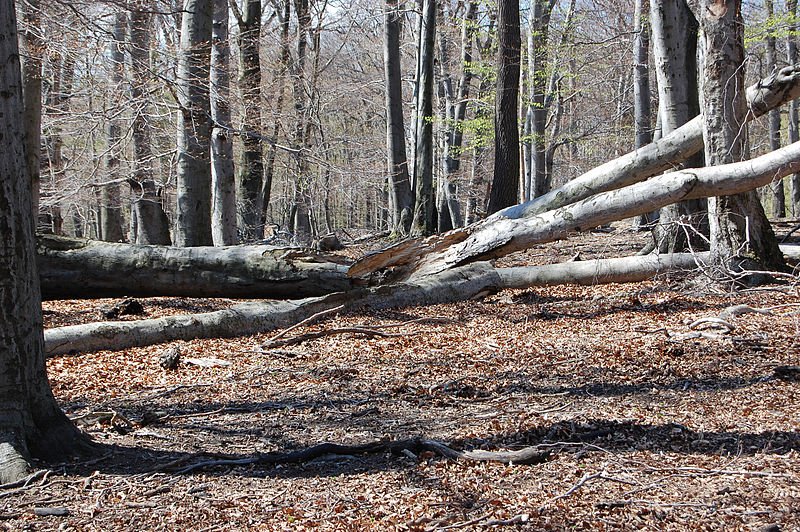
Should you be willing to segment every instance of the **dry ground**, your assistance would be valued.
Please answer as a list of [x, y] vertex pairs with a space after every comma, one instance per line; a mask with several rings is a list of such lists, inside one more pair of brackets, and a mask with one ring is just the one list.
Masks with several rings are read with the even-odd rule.
[[[69, 415], [78, 417], [101, 447], [98, 456], [59, 465], [24, 489], [0, 491], [0, 525], [15, 530], [637, 530], [800, 530], [800, 374], [781, 366], [800, 366], [800, 298], [797, 285], [773, 285], [756, 291], [732, 293], [675, 276], [645, 283], [588, 287], [564, 286], [504, 292], [476, 301], [365, 314], [333, 315], [291, 332], [289, 336], [336, 326], [394, 323], [421, 317], [449, 317], [450, 323], [415, 323], [392, 329], [394, 337], [331, 336], [257, 353], [270, 334], [235, 339], [176, 342], [185, 360], [176, 370], [163, 370], [156, 362], [165, 345], [55, 358], [48, 365], [54, 392]], [[324, 442], [352, 444], [417, 436], [442, 441], [458, 449], [509, 450], [537, 444], [553, 452], [546, 464], [526, 465], [453, 461], [429, 454], [329, 455], [301, 465], [267, 466], [234, 463], [260, 453], [302, 449]], [[579, 251], [585, 257], [630, 253], [648, 237], [621, 229], [609, 234], [586, 235], [510, 257], [505, 264], [563, 261]], [[45, 303], [47, 327], [98, 319], [98, 310], [112, 300]], [[142, 299], [147, 316], [218, 309], [231, 300]], [[696, 319], [716, 316], [735, 303], [771, 309], [772, 314], [749, 313], [730, 318], [735, 330], [689, 328]], [[230, 365], [205, 367], [185, 362], [186, 357], [219, 359]], [[66, 509], [66, 516], [36, 516], [33, 508]], [[680, 337], [701, 329], [712, 338]], [[222, 464], [187, 468], [224, 459]]]

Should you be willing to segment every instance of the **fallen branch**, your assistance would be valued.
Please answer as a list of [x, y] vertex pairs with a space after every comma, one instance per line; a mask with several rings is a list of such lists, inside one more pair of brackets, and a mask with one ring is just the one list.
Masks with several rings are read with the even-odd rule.
[[378, 336], [381, 337], [395, 337], [408, 336], [417, 333], [387, 333], [379, 330], [360, 327], [345, 327], [341, 328], [325, 329], [320, 331], [312, 332], [285, 339], [275, 340], [271, 340], [261, 346], [263, 349], [269, 349], [297, 344], [309, 340], [335, 335], [349, 333], [358, 334], [370, 337]]

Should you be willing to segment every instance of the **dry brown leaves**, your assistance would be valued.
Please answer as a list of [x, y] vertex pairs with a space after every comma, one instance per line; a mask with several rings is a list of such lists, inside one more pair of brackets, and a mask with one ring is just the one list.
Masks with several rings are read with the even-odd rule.
[[[366, 314], [350, 313], [328, 316], [290, 333], [302, 334], [327, 328], [387, 324], [425, 317], [447, 317], [454, 323], [411, 323], [395, 330], [406, 335], [388, 338], [341, 335], [319, 338], [281, 349], [256, 352], [270, 334], [237, 339], [178, 342], [183, 357], [212, 357], [230, 362], [231, 366], [204, 367], [183, 363], [175, 370], [164, 370], [156, 362], [165, 345], [56, 358], [49, 362], [49, 374], [56, 395], [70, 416], [102, 411], [120, 414], [86, 427], [108, 455], [89, 463], [77, 461], [58, 468], [40, 484], [9, 496], [0, 491], [0, 522], [11, 529], [146, 530], [474, 530], [502, 528], [529, 530], [757, 530], [775, 523], [785, 530], [800, 529], [800, 382], [774, 377], [775, 366], [800, 364], [800, 298], [796, 292], [762, 291], [724, 295], [686, 289], [677, 278], [644, 283], [587, 287], [568, 286], [505, 292], [477, 301]], [[180, 475], [158, 469], [174, 459], [190, 464], [204, 460], [203, 451], [234, 459], [255, 453], [298, 449], [324, 442], [356, 444], [383, 438], [401, 439], [416, 436], [446, 441], [461, 449], [512, 449], [549, 443], [554, 454], [546, 464], [533, 466], [456, 462], [429, 455], [331, 456], [298, 466], [223, 465]], [[614, 255], [639, 244], [627, 235], [590, 235], [508, 258], [506, 264], [561, 261], [577, 252]], [[716, 339], [675, 340], [662, 332], [685, 333], [693, 321], [741, 303], [760, 308], [775, 307], [773, 315], [747, 314], [732, 318], [737, 329]], [[109, 301], [47, 302], [49, 326], [86, 320]], [[142, 301], [149, 316], [217, 308], [231, 303], [219, 300], [187, 301], [162, 298]], [[32, 507], [67, 507], [68, 517], [35, 517]]]

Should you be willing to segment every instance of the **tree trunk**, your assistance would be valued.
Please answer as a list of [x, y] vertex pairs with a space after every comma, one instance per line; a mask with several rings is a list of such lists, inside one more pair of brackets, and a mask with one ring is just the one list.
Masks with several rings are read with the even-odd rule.
[[135, 106], [135, 114], [133, 118], [132, 130], [134, 165], [134, 178], [129, 183], [134, 193], [139, 196], [133, 202], [131, 216], [136, 223], [130, 239], [137, 244], [170, 245], [169, 221], [163, 207], [163, 200], [154, 180], [152, 145], [151, 141], [152, 133], [149, 100], [146, 88], [152, 78], [150, 60], [153, 18], [150, 12], [152, 8], [148, 0], [136, 4], [130, 12], [130, 52], [132, 69], [131, 100]]
[[184, 0], [176, 82], [180, 111], [178, 115], [177, 172], [177, 219], [175, 235], [175, 243], [180, 246], [212, 246], [211, 223], [210, 109], [209, 86], [209, 73], [213, 10], [213, 0]]
[[213, 124], [211, 137], [212, 211], [211, 227], [213, 243], [217, 246], [234, 245], [238, 240], [236, 217], [236, 193], [235, 186], [233, 140], [231, 133], [230, 90], [230, 54], [228, 21], [229, 17], [228, 0], [214, 0], [214, 18], [212, 32], [212, 41], [210, 74], [211, 92], [211, 113]]
[[534, 198], [541, 196], [548, 192], [546, 166], [546, 126], [548, 110], [545, 105], [545, 101], [549, 78], [547, 66], [549, 29], [552, 10], [555, 4], [555, 0], [534, 0], [531, 4], [529, 20], [529, 37], [528, 44], [529, 66], [529, 107], [528, 114], [530, 118], [531, 150], [529, 164], [531, 169], [530, 174], [530, 189]]
[[[70, 54], [57, 51], [51, 51], [50, 56], [51, 63], [54, 70], [53, 82], [50, 92], [50, 106], [57, 116], [64, 116], [69, 113], [75, 73], [75, 58]], [[50, 171], [50, 190], [58, 191], [65, 181], [65, 173], [66, 163], [63, 153], [64, 141], [60, 125], [56, 123], [50, 126], [51, 133], [48, 144], [49, 150], [48, 155]], [[50, 209], [52, 217], [52, 233], [58, 235], [63, 233], [63, 220], [60, 203], [55, 200]]]
[[43, 235], [37, 241], [43, 297], [47, 299], [79, 298], [172, 296], [187, 297], [274, 298], [298, 298], [351, 289], [361, 282], [345, 276], [351, 261], [339, 257], [320, 255], [268, 246], [199, 247], [188, 248], [118, 244]]
[[23, 59], [22, 70], [22, 86], [24, 102], [25, 150], [26, 167], [28, 172], [27, 180], [31, 189], [30, 199], [35, 218], [38, 222], [40, 183], [41, 151], [42, 80], [42, 52], [45, 46], [40, 37], [41, 27], [41, 0], [29, 0], [22, 4], [22, 14], [25, 24], [25, 31], [21, 34], [20, 45]]
[[259, 225], [261, 216], [263, 192], [263, 156], [260, 138], [261, 130], [261, 74], [259, 54], [261, 19], [261, 0], [246, 0], [242, 14], [236, 10], [239, 33], [237, 40], [239, 51], [239, 88], [243, 103], [242, 116], [242, 145], [236, 191], [238, 227], [245, 242], [263, 237], [263, 230]]
[[[744, 117], [747, 111], [744, 92], [735, 88], [744, 86], [744, 23], [741, 16], [741, 0], [717, 0], [713, 3], [704, 2], [702, 19], [705, 57], [703, 93], [704, 109], [704, 133], [706, 160], [709, 166], [738, 162], [745, 159], [746, 133]], [[711, 250], [715, 262], [724, 268], [736, 271], [743, 269], [782, 269], [785, 264], [773, 232], [763, 210], [756, 191], [748, 190], [737, 194], [716, 197], [709, 200], [709, 220], [711, 231]], [[780, 179], [788, 174], [780, 172], [774, 179]]]
[[420, 62], [418, 77], [419, 92], [417, 107], [417, 134], [415, 158], [415, 197], [412, 230], [413, 235], [426, 235], [436, 232], [435, 217], [435, 199], [433, 189], [434, 148], [433, 127], [433, 95], [436, 16], [436, 0], [424, 0], [422, 15], [422, 34], [420, 40], [421, 48], [419, 52]]
[[[789, 65], [795, 65], [798, 60], [797, 45], [796, 41], [797, 23], [795, 18], [797, 13], [797, 0], [786, 0], [786, 9], [789, 22], [787, 29], [787, 57]], [[787, 122], [787, 135], [789, 143], [797, 142], [800, 138], [800, 133], [798, 128], [800, 103], [796, 98], [790, 102], [788, 111]], [[793, 217], [800, 217], [800, 174], [795, 174], [790, 177], [790, 196], [789, 203]]]
[[293, 71], [293, 88], [295, 115], [294, 147], [296, 151], [294, 155], [295, 169], [295, 175], [292, 224], [295, 241], [302, 245], [309, 245], [313, 237], [313, 226], [311, 220], [311, 200], [310, 196], [311, 178], [305, 151], [309, 140], [307, 136], [308, 106], [305, 83], [306, 79], [305, 71], [308, 45], [308, 35], [311, 25], [311, 17], [308, 0], [295, 0], [295, 10], [298, 23], [298, 36], [296, 56]]
[[392, 211], [392, 229], [399, 236], [407, 236], [410, 232], [414, 205], [406, 155], [405, 131], [403, 121], [403, 111], [400, 42], [401, 18], [398, 8], [397, 0], [386, 0], [384, 11], [384, 61], [386, 90], [387, 138], [388, 169]]
[[[633, 74], [634, 112], [634, 148], [638, 149], [652, 142], [653, 138], [653, 131], [651, 121], [651, 96], [649, 78], [649, 24], [648, 20], [649, 6], [649, 0], [635, 0], [634, 13], [634, 30], [635, 34], [633, 46]], [[655, 221], [657, 213], [648, 213], [636, 218], [636, 226], [645, 227]]]
[[41, 314], [41, 303], [34, 247], [34, 216], [31, 206], [31, 189], [26, 166], [24, 109], [14, 3], [10, 0], [0, 0], [0, 35], [6, 36], [0, 42], [0, 85], [5, 89], [0, 101], [0, 134], [4, 146], [0, 153], [0, 242], [0, 301], [0, 327], [3, 337], [0, 347], [0, 484], [16, 481], [31, 473], [30, 458], [56, 459], [71, 453], [86, 445], [86, 439], [59, 409], [46, 376]]
[[[774, 10], [774, 4], [773, 0], [765, 0], [764, 5], [767, 19], [766, 54], [767, 71], [771, 73], [775, 71], [777, 67], [776, 38], [772, 29]], [[770, 184], [771, 197], [772, 201], [772, 216], [776, 218], [781, 218], [786, 216], [786, 206], [783, 179], [779, 179]], [[769, 135], [770, 150], [774, 150], [780, 148], [781, 142], [781, 117], [780, 110], [774, 109], [768, 113]]]
[[600, 193], [583, 200], [551, 211], [514, 218], [493, 217], [469, 227], [424, 239], [407, 240], [378, 253], [374, 253], [359, 260], [350, 268], [349, 275], [362, 276], [392, 266], [396, 276], [427, 275], [470, 262], [495, 258], [539, 244], [564, 238], [571, 232], [589, 230], [600, 225], [634, 216], [685, 200], [743, 193], [764, 185], [774, 179], [800, 170], [800, 143], [796, 143], [752, 160], [720, 166], [678, 171], [654, 177], [646, 181], [613, 191]]
[[[106, 175], [109, 181], [121, 179], [120, 162], [122, 152], [121, 125], [117, 116], [122, 104], [121, 97], [123, 93], [122, 88], [123, 79], [125, 34], [127, 25], [127, 19], [125, 11], [118, 11], [115, 15], [115, 20], [112, 33], [113, 39], [110, 45], [110, 75], [112, 98], [112, 109], [106, 122], [106, 138], [107, 144], [105, 162]], [[105, 185], [100, 188], [100, 238], [105, 241], [112, 242], [123, 242], [122, 214], [119, 182]]]
[[[698, 23], [685, 0], [652, 0], [650, 7], [653, 49], [658, 83], [659, 106], [662, 134], [665, 137], [700, 113], [697, 80], [697, 45]], [[691, 244], [695, 248], [703, 245], [703, 238], [695, 235], [689, 242], [682, 225], [691, 225], [699, 234], [708, 233], [705, 224], [705, 202], [688, 202], [665, 207], [659, 214], [659, 225], [655, 229], [655, 244], [661, 253], [681, 251]], [[685, 167], [698, 167], [704, 165], [700, 155], [685, 162]], [[697, 235], [694, 231], [690, 230], [690, 234]]]
[[495, 143], [494, 174], [489, 201], [488, 211], [492, 213], [516, 204], [519, 185], [519, 162], [518, 100], [519, 88], [521, 40], [520, 35], [519, 0], [498, 0], [498, 57], [495, 114]]
[[[668, 135], [646, 146], [603, 164], [568, 182], [563, 186], [529, 202], [502, 210], [493, 215], [493, 219], [531, 216], [585, 199], [596, 193], [621, 188], [641, 181], [676, 166], [703, 149], [702, 117], [698, 116]], [[778, 107], [800, 96], [800, 65], [786, 67], [749, 87], [746, 92], [749, 111], [744, 119], [751, 120], [767, 113], [770, 109]]]

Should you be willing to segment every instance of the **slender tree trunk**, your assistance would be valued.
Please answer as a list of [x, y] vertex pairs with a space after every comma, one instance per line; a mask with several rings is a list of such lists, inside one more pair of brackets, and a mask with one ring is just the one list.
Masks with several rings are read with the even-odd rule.
[[532, 190], [532, 197], [538, 197], [548, 192], [546, 167], [546, 126], [548, 110], [545, 104], [549, 76], [547, 70], [548, 55], [547, 51], [551, 13], [556, 0], [532, 0], [529, 19], [529, 29], [530, 33], [528, 49], [529, 59], [529, 95], [530, 105], [528, 114], [531, 118], [531, 154], [530, 163], [531, 167], [530, 178]]
[[210, 105], [209, 88], [209, 73], [213, 10], [213, 0], [184, 0], [182, 17], [181, 42], [178, 59], [177, 88], [180, 110], [178, 114], [177, 211], [175, 241], [178, 246], [200, 246], [212, 244], [211, 225]]
[[[703, 93], [704, 109], [704, 134], [706, 162], [710, 166], [745, 160], [746, 140], [745, 114], [747, 110], [744, 87], [744, 24], [741, 14], [741, 0], [715, 0], [712, 4], [707, 0], [703, 2], [702, 19], [705, 57]], [[709, 199], [709, 211], [712, 255], [715, 262], [724, 268], [736, 271], [743, 269], [780, 269], [784, 267], [783, 257], [755, 190], [734, 195]]]
[[293, 88], [295, 115], [294, 147], [296, 151], [294, 155], [295, 169], [294, 191], [292, 224], [295, 241], [303, 245], [309, 245], [313, 237], [313, 228], [311, 220], [311, 200], [310, 195], [311, 179], [307, 157], [304, 151], [307, 147], [308, 142], [306, 125], [308, 121], [308, 105], [305, 69], [308, 45], [308, 35], [311, 25], [311, 17], [308, 0], [295, 0], [295, 10], [298, 22], [298, 37], [296, 55], [293, 71]]
[[41, 156], [41, 125], [42, 103], [42, 52], [44, 44], [40, 37], [41, 13], [41, 0], [29, 0], [22, 4], [22, 14], [25, 25], [25, 30], [21, 35], [20, 43], [23, 60], [22, 67], [22, 75], [24, 106], [25, 147], [26, 166], [29, 175], [28, 182], [31, 188], [31, 203], [34, 214], [34, 218], [38, 223]]
[[[75, 60], [72, 54], [53, 51], [51, 55], [51, 61], [54, 71], [54, 78], [50, 93], [50, 106], [58, 119], [69, 114], [75, 71]], [[50, 190], [59, 190], [65, 178], [65, 160], [63, 154], [64, 141], [61, 129], [57, 120], [51, 127], [49, 162], [50, 170]], [[63, 233], [63, 219], [60, 204], [54, 203], [50, 209], [52, 220], [52, 233], [58, 235]]]
[[152, 77], [150, 61], [153, 16], [150, 12], [152, 5], [147, 1], [136, 3], [130, 11], [130, 52], [132, 69], [131, 98], [135, 111], [132, 126], [134, 165], [134, 178], [129, 183], [133, 191], [137, 196], [132, 205], [131, 217], [136, 223], [132, 225], [131, 241], [140, 244], [171, 245], [168, 217], [164, 211], [163, 200], [154, 179], [152, 145], [151, 141], [152, 133], [149, 100], [145, 90]]
[[[766, 57], [767, 69], [770, 73], [776, 70], [777, 64], [776, 39], [772, 29], [772, 25], [774, 13], [774, 4], [773, 0], [765, 0], [764, 5], [769, 29], [766, 38]], [[772, 205], [772, 216], [776, 218], [786, 217], [786, 205], [783, 179], [774, 181], [770, 186]], [[781, 147], [781, 115], [780, 110], [775, 109], [768, 112], [769, 136], [770, 150], [775, 150]]]
[[495, 114], [495, 143], [494, 174], [489, 202], [488, 211], [492, 213], [517, 203], [517, 194], [519, 186], [519, 170], [520, 158], [519, 154], [518, 105], [521, 42], [520, 31], [519, 4], [518, 0], [498, 0], [498, 57]]
[[435, 219], [435, 199], [433, 189], [434, 149], [433, 126], [433, 101], [434, 67], [436, 20], [436, 0], [424, 0], [422, 16], [422, 29], [420, 57], [420, 66], [418, 82], [419, 88], [419, 96], [417, 106], [417, 132], [415, 170], [415, 190], [414, 217], [411, 232], [416, 235], [430, 234], [436, 231]]
[[386, 93], [388, 167], [392, 210], [392, 225], [394, 232], [401, 236], [406, 236], [410, 233], [414, 205], [408, 168], [403, 112], [400, 45], [401, 16], [398, 10], [397, 0], [386, 0], [384, 11], [384, 58]]
[[53, 395], [46, 375], [40, 294], [34, 245], [34, 216], [31, 206], [31, 189], [26, 164], [24, 107], [14, 4], [12, 0], [0, 0], [0, 34], [6, 38], [0, 39], [0, 85], [4, 88], [0, 103], [0, 136], [3, 140], [3, 148], [0, 152], [0, 232], [0, 315], [0, 328], [3, 338], [0, 344], [0, 484], [17, 481], [31, 472], [30, 457], [52, 459], [72, 453], [86, 444], [85, 438], [61, 411]]
[[242, 138], [242, 148], [238, 170], [237, 188], [236, 192], [238, 225], [244, 241], [251, 241], [263, 236], [263, 229], [259, 226], [261, 215], [263, 194], [262, 190], [264, 169], [261, 142], [257, 135], [261, 135], [261, 74], [259, 54], [261, 19], [261, 0], [246, 0], [241, 14], [236, 10], [239, 32], [237, 40], [239, 52], [239, 78], [238, 83], [243, 103], [242, 116], [242, 128], [245, 132]]
[[[285, 96], [286, 78], [290, 61], [290, 50], [289, 35], [291, 4], [291, 0], [283, 0], [282, 10], [276, 10], [281, 27], [280, 38], [279, 61], [275, 69], [274, 78], [279, 87], [275, 101], [275, 115], [281, 115]], [[276, 146], [277, 139], [280, 132], [280, 120], [275, 119], [273, 123], [272, 134], [273, 143], [268, 144], [265, 160], [265, 167], [262, 191], [262, 204], [261, 225], [266, 228], [266, 218], [267, 210], [270, 204], [272, 186], [275, 170]]]
[[238, 240], [236, 218], [236, 193], [235, 186], [233, 140], [230, 130], [231, 126], [230, 97], [230, 52], [228, 22], [229, 17], [228, 0], [214, 0], [214, 17], [212, 33], [211, 68], [210, 72], [211, 94], [211, 115], [213, 121], [211, 147], [212, 193], [212, 237], [215, 246], [235, 245]]
[[[120, 183], [113, 183], [101, 187], [99, 192], [100, 210], [100, 235], [102, 240], [112, 242], [120, 242], [124, 241], [122, 226], [122, 219], [120, 189]], [[122, 85], [123, 79], [125, 34], [127, 25], [127, 19], [125, 11], [118, 11], [115, 16], [115, 20], [113, 28], [113, 40], [110, 46], [110, 59], [111, 67], [110, 78], [112, 85], [112, 109], [109, 115], [116, 116], [122, 104]], [[109, 118], [106, 123], [106, 137], [107, 145], [105, 161], [106, 174], [109, 181], [121, 179], [120, 162], [122, 151], [121, 140], [121, 125], [118, 118]]]
[[[786, 10], [789, 18], [787, 44], [787, 57], [789, 65], [794, 65], [798, 62], [797, 43], [797, 30], [798, 26], [795, 18], [797, 15], [797, 0], [786, 0]], [[800, 134], [798, 126], [800, 112], [798, 110], [800, 103], [798, 100], [792, 100], [789, 105], [787, 120], [787, 134], [789, 143], [797, 142], [800, 138]], [[791, 209], [792, 215], [796, 217], [800, 216], [800, 174], [795, 174], [789, 177], [790, 188], [790, 197], [789, 202]]]
[[[649, 0], [635, 0], [634, 15], [634, 33], [635, 31], [633, 58], [634, 66], [633, 71], [634, 81], [633, 85], [634, 99], [634, 148], [640, 148], [653, 141], [651, 119], [651, 96], [649, 78], [649, 23], [648, 19], [649, 7]], [[653, 222], [657, 213], [649, 213], [636, 218], [638, 227], [644, 227]]]

